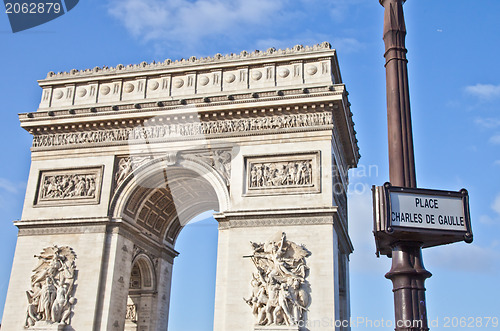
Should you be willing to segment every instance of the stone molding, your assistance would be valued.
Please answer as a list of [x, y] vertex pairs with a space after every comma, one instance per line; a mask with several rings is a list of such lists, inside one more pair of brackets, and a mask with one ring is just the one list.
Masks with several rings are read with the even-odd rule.
[[157, 243], [154, 239], [144, 235], [141, 231], [132, 224], [120, 220], [116, 221], [112, 221], [108, 218], [90, 218], [88, 219], [64, 219], [19, 221], [14, 223], [19, 229], [18, 236], [27, 236], [73, 234], [99, 233], [106, 234], [118, 234], [132, 241], [147, 251], [152, 252], [155, 256], [159, 256], [173, 264], [173, 260], [179, 253], [171, 247]]
[[233, 228], [262, 227], [280, 226], [297, 225], [308, 225], [329, 224], [333, 224], [333, 217], [305, 217], [303, 218], [285, 218], [253, 219], [227, 220], [223, 221], [219, 221], [219, 229], [221, 230]]
[[94, 233], [106, 233], [106, 224], [96, 224], [74, 225], [57, 225], [49, 226], [45, 224], [39, 227], [20, 227], [19, 229], [18, 236], [56, 235], [65, 234], [71, 234]]
[[214, 93], [210, 96], [183, 96], [175, 99], [169, 98], [159, 101], [146, 99], [141, 102], [123, 102], [113, 105], [84, 105], [61, 109], [39, 110], [36, 112], [24, 113], [18, 114], [23, 127], [28, 127], [30, 123], [41, 120], [68, 119], [94, 117], [101, 115], [120, 115], [121, 118], [125, 115], [141, 113], [160, 110], [165, 111], [181, 109], [183, 107], [194, 107], [202, 109], [215, 106], [221, 106], [226, 108], [248, 104], [258, 101], [265, 101], [266, 103], [279, 101], [283, 104], [290, 103], [296, 103], [295, 99], [306, 99], [322, 97], [330, 97], [334, 96], [339, 100], [348, 94], [343, 84], [320, 84], [318, 85], [297, 88], [297, 87], [288, 88], [275, 86], [271, 88], [254, 92], [244, 91], [241, 93]]

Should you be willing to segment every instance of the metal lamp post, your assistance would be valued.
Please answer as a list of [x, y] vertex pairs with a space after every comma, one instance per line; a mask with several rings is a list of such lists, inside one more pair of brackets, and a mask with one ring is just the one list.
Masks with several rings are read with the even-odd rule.
[[[403, 187], [416, 188], [416, 182], [410, 107], [405, 39], [406, 35], [406, 30], [403, 11], [403, 4], [406, 0], [380, 0], [381, 5], [385, 8], [383, 38], [385, 43], [385, 47], [387, 94], [387, 106], [390, 180], [392, 185]], [[424, 267], [422, 259], [422, 243], [415, 241], [402, 241], [392, 244], [392, 269], [384, 276], [392, 281], [393, 285], [396, 327], [396, 331], [424, 331], [428, 330], [424, 281], [432, 275]]]

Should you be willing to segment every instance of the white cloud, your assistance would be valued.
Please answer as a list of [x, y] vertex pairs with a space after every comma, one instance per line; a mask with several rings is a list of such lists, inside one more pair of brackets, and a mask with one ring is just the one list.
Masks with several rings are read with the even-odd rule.
[[318, 1], [323, 3], [325, 9], [330, 8], [330, 15], [335, 21], [339, 22], [343, 22], [344, 20], [349, 18], [349, 9], [353, 7], [354, 5], [358, 5], [364, 2], [366, 3], [366, 0], [329, 0], [325, 1]]
[[12, 194], [18, 194], [23, 187], [24, 186], [18, 183], [14, 183], [4, 178], [0, 178], [0, 192], [3, 191], [7, 191], [5, 192]]
[[[500, 225], [500, 194], [498, 194], [494, 199], [490, 206], [492, 210], [496, 212], [497, 215], [492, 216], [488, 215], [481, 215], [479, 218], [479, 222], [482, 224], [490, 226], [491, 225]], [[498, 161], [494, 163], [498, 163], [500, 166], [500, 161]]]
[[184, 45], [198, 42], [200, 39], [215, 35], [219, 37], [230, 35], [251, 27], [256, 27], [272, 22], [271, 17], [276, 14], [282, 7], [284, 0], [267, 1], [263, 0], [198, 0], [194, 1], [182, 0], [111, 0], [108, 9], [108, 13], [120, 21], [132, 35], [138, 38], [142, 38], [146, 41], [153, 40], [163, 40], [169, 42], [180, 42]]
[[352, 38], [335, 38], [333, 41], [333, 47], [343, 53], [352, 53], [361, 50], [365, 47], [365, 45], [356, 39]]
[[500, 215], [500, 194], [498, 195], [497, 195], [493, 202], [491, 206], [492, 209]]
[[0, 210], [9, 210], [13, 208], [11, 207], [17, 203], [14, 201], [20, 201], [20, 194], [23, 193], [27, 183], [17, 182], [13, 182], [5, 178], [0, 178]]
[[500, 160], [496, 160], [495, 162], [494, 160], [494, 165], [496, 166], [500, 166]]
[[461, 271], [481, 273], [498, 273], [499, 269], [498, 266], [500, 262], [500, 252], [495, 248], [496, 244], [495, 243], [490, 247], [482, 247], [475, 244], [456, 243], [427, 249], [424, 250], [424, 261], [429, 271], [431, 271], [438, 269], [445, 269], [455, 271]]
[[[297, 44], [310, 45], [331, 39], [331, 35], [320, 38], [316, 33], [311, 36], [311, 31], [293, 32], [296, 36], [282, 38], [282, 31], [290, 31], [299, 24], [314, 24], [319, 14], [328, 16], [330, 11], [334, 21], [339, 22], [348, 16], [348, 9], [367, 0], [251, 0], [108, 0], [108, 14], [118, 20], [132, 36], [139, 40], [152, 44], [159, 54], [164, 54], [167, 47], [170, 54], [184, 54], [202, 50], [207, 46], [227, 41], [236, 46], [240, 40], [255, 40], [255, 36], [262, 39], [256, 43], [257, 49], [264, 50], [270, 47], [282, 48], [291, 47]], [[365, 46], [355, 38], [339, 38], [332, 41], [334, 47], [345, 53], [356, 51]], [[282, 39], [290, 41], [286, 44]]]
[[475, 84], [477, 85], [467, 86], [465, 89], [466, 92], [481, 99], [485, 100], [494, 98], [500, 96], [500, 85], [484, 84]]
[[488, 225], [492, 225], [496, 224], [495, 220], [493, 220], [490, 216], [486, 215], [483, 215], [479, 217], [479, 221], [481, 224]]
[[495, 134], [497, 135], [492, 136], [489, 140], [490, 143], [496, 145], [500, 145], [500, 134]]
[[477, 118], [474, 120], [475, 124], [476, 124], [485, 128], [495, 128], [500, 126], [500, 119], [492, 118]]

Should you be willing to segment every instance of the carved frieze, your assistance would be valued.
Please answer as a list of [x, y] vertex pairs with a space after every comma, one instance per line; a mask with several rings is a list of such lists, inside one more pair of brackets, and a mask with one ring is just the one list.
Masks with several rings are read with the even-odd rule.
[[259, 326], [298, 326], [304, 323], [310, 302], [310, 288], [307, 279], [309, 272], [309, 268], [306, 263], [306, 258], [312, 254], [303, 246], [287, 240], [285, 232], [277, 234], [266, 243], [250, 243], [253, 251], [250, 257], [256, 269], [252, 276], [251, 284], [252, 288], [250, 297], [244, 301], [251, 307], [255, 320], [255, 324]]
[[34, 204], [41, 206], [79, 204], [98, 204], [100, 195], [103, 167], [94, 167], [92, 168], [85, 168], [41, 171], [39, 177], [38, 189]]
[[43, 249], [40, 255], [35, 255], [38, 260], [37, 266], [33, 269], [33, 273], [31, 277], [31, 287], [26, 293], [28, 301], [25, 324], [26, 328], [36, 327], [40, 323], [45, 326], [48, 324], [64, 324], [69, 325], [71, 322], [72, 308], [76, 301], [74, 294], [76, 288], [74, 283], [77, 276], [77, 272], [75, 262], [76, 256], [73, 250], [68, 246], [59, 247], [55, 245]]
[[332, 112], [321, 112], [302, 114], [290, 114], [257, 118], [244, 118], [223, 120], [202, 122], [191, 122], [143, 126], [127, 128], [107, 129], [97, 131], [79, 132], [72, 132], [52, 134], [35, 134], [33, 141], [33, 148], [40, 148], [82, 145], [105, 143], [124, 143], [137, 142], [141, 141], [146, 143], [168, 139], [177, 139], [185, 137], [207, 136], [209, 135], [233, 133], [254, 132], [266, 130], [274, 130], [313, 127], [333, 124]]
[[320, 192], [320, 177], [319, 152], [314, 153], [287, 155], [279, 155], [248, 157], [245, 158], [246, 179], [246, 195], [262, 195], [283, 194], [306, 193], [316, 193]]

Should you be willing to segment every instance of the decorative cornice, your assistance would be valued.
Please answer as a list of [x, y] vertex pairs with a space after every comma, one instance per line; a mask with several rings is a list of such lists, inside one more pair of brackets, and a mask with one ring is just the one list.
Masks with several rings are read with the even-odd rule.
[[120, 64], [115, 67], [95, 67], [92, 69], [78, 70], [74, 69], [68, 72], [58, 72], [60, 73], [48, 72], [46, 80], [74, 77], [106, 75], [121, 73], [138, 72], [171, 68], [186, 67], [193, 65], [208, 64], [226, 62], [234, 62], [251, 59], [260, 58], [271, 58], [286, 55], [293, 55], [331, 50], [331, 44], [327, 42], [323, 43], [311, 46], [296, 45], [292, 48], [280, 49], [270, 48], [266, 51], [262, 51], [256, 50], [252, 52], [242, 51], [239, 55], [234, 53], [223, 55], [218, 53], [212, 57], [207, 57], [197, 58], [193, 56], [188, 59], [174, 60], [168, 59], [163, 62], [154, 62], [148, 63], [144, 61], [139, 64], [132, 64], [125, 66]]
[[103, 233], [106, 233], [106, 224], [91, 225], [87, 224], [73, 225], [66, 225], [54, 226], [28, 227], [20, 227], [19, 229], [18, 236], [52, 235], [63, 234]]
[[337, 213], [337, 206], [332, 206], [330, 207], [308, 208], [298, 208], [276, 209], [266, 209], [244, 210], [226, 211], [214, 214], [214, 218], [220, 222], [231, 220], [267, 219], [278, 218], [285, 219], [315, 217], [330, 217]]
[[219, 229], [222, 230], [232, 228], [262, 227], [271, 226], [283, 226], [306, 225], [333, 224], [333, 216], [327, 217], [312, 217], [290, 218], [279, 218], [257, 219], [243, 219], [235, 220], [219, 221]]

